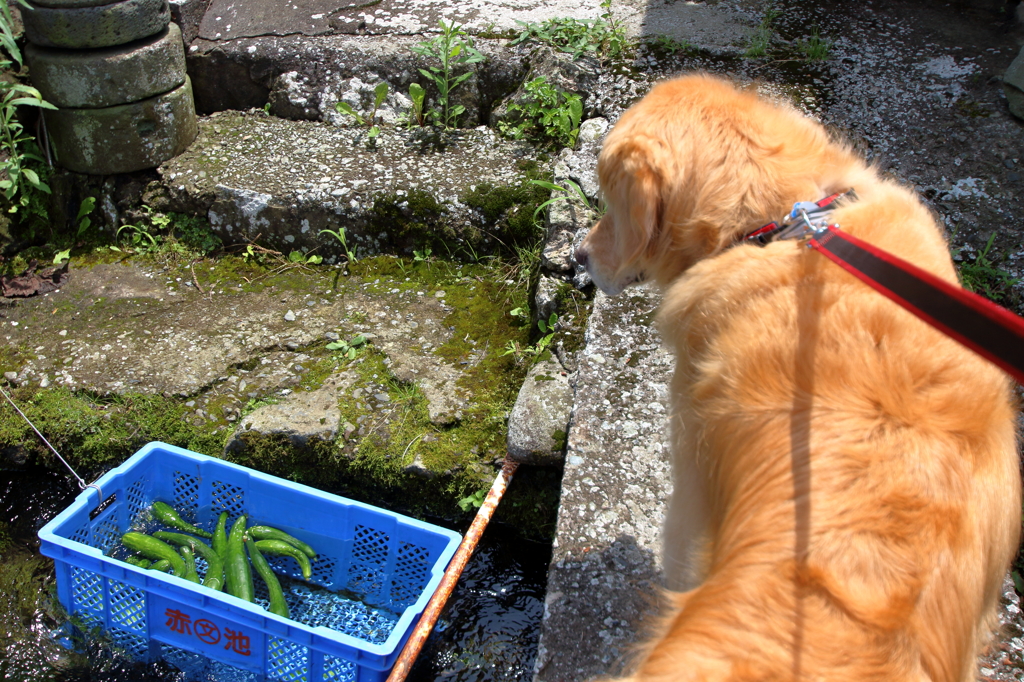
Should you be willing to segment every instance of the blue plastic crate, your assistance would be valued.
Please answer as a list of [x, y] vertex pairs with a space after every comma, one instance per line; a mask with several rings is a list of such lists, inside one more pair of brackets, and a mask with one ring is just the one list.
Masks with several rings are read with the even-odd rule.
[[[245, 672], [238, 679], [325, 682], [385, 680], [462, 537], [455, 532], [162, 443], [151, 443], [97, 482], [105, 501], [91, 487], [39, 532], [42, 553], [55, 561], [59, 598], [65, 609], [89, 626], [102, 626], [117, 644], [138, 659], [163, 658], [194, 673], [211, 674], [210, 666], [227, 664]], [[293, 618], [278, 617], [258, 606], [166, 574], [141, 569], [108, 556], [135, 518], [155, 500], [169, 502], [189, 521], [211, 532], [221, 511], [227, 511], [232, 519], [245, 512], [252, 522], [275, 526], [310, 544], [318, 552], [311, 581], [303, 582], [294, 559], [270, 559], [276, 573], [295, 578], [282, 580]], [[268, 601], [261, 580], [256, 576], [257, 603]]]

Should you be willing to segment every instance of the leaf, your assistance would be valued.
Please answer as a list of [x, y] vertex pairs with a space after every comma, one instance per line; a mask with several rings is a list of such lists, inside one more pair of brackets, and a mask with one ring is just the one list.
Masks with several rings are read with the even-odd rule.
[[350, 345], [357, 347], [366, 344], [367, 339], [364, 335], [360, 334], [352, 338], [349, 342]]
[[410, 83], [409, 90], [410, 98], [416, 105], [422, 106], [426, 92], [424, 88], [417, 83]]
[[553, 329], [557, 323], [557, 314], [553, 311], [548, 318], [548, 326]]
[[26, 169], [22, 169], [22, 173], [27, 180], [34, 186], [38, 186], [40, 183], [40, 179], [36, 172], [30, 169], [24, 168]]
[[581, 99], [578, 96], [571, 99], [567, 102], [572, 126], [574, 129], [579, 127], [583, 111]]
[[387, 82], [382, 82], [375, 87], [375, 109], [379, 107], [383, 103], [387, 96], [389, 89]]
[[322, 263], [323, 258], [319, 255], [312, 255], [307, 258], [306, 263], [311, 264], [318, 265]]
[[362, 116], [355, 112], [351, 106], [347, 103], [338, 101], [335, 105], [336, 110], [340, 113], [352, 115], [361, 126], [364, 122]]
[[55, 255], [53, 260], [53, 264], [60, 264], [62, 261], [70, 259], [70, 248], [59, 252]]
[[346, 356], [350, 359], [354, 359], [356, 356], [357, 352], [355, 348], [349, 348], [347, 352], [346, 351]]
[[91, 213], [94, 209], [96, 201], [96, 197], [89, 196], [82, 200], [76, 219], [79, 220]]
[[348, 345], [346, 343], [341, 341], [336, 341], [338, 342], [333, 342], [326, 345], [325, 348], [328, 350], [339, 350], [344, 348]]
[[368, 130], [367, 134], [368, 138], [373, 139], [377, 137], [380, 133], [380, 128], [377, 126], [373, 126]]
[[568, 190], [563, 187], [550, 182], [536, 179], [531, 179], [529, 182], [551, 191], [556, 191], [567, 192]]
[[288, 257], [288, 260], [293, 263], [300, 263], [304, 262], [305, 258], [303, 254], [299, 251], [291, 251]]

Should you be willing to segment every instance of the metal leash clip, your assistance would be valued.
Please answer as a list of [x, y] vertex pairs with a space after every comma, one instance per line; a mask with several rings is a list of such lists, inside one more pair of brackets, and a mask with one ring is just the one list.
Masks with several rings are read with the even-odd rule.
[[794, 239], [803, 239], [816, 236], [825, 231], [829, 225], [828, 218], [832, 211], [829, 204], [823, 207], [814, 202], [797, 202], [790, 213], [783, 221], [783, 226], [774, 236], [775, 240]]
[[843, 192], [836, 193], [815, 202], [805, 201], [795, 203], [790, 213], [780, 221], [770, 223], [746, 235], [742, 240], [764, 246], [779, 239], [806, 239], [822, 235], [829, 226], [828, 219], [835, 206], [835, 202], [840, 198], [857, 199], [854, 189]]

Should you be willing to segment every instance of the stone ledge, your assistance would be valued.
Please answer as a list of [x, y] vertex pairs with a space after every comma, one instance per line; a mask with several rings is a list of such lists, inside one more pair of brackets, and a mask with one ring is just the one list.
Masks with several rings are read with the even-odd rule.
[[261, 243], [287, 251], [317, 249], [331, 262], [342, 251], [335, 237], [319, 235], [320, 230], [345, 228], [348, 246], [360, 255], [394, 250], [410, 254], [428, 244], [438, 256], [465, 248], [484, 254], [533, 234], [531, 208], [496, 207], [491, 217], [471, 206], [473, 196], [484, 201], [486, 192], [495, 190], [495, 202], [506, 188], [522, 187], [529, 175], [521, 168], [535, 166], [535, 152], [527, 144], [506, 142], [487, 129], [442, 132], [426, 128], [411, 129], [383, 127], [375, 142], [368, 139], [365, 127], [339, 127], [317, 122], [285, 120], [256, 113], [223, 112], [201, 121], [199, 137], [187, 152], [160, 167], [169, 210], [185, 210], [207, 215], [213, 227], [227, 243], [259, 238]]

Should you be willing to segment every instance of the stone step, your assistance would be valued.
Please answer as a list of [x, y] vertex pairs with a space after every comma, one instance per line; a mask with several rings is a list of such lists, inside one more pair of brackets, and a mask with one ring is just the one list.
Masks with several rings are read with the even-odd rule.
[[408, 254], [425, 247], [440, 255], [471, 257], [537, 239], [532, 207], [547, 198], [547, 192], [528, 182], [540, 173], [536, 151], [527, 144], [506, 141], [489, 129], [442, 132], [434, 129], [382, 126], [380, 135], [371, 139], [366, 127], [341, 127], [313, 121], [290, 121], [257, 112], [221, 112], [201, 121], [199, 136], [187, 151], [159, 168], [166, 196], [158, 205], [163, 209], [207, 215], [213, 228], [230, 244], [253, 240], [283, 251], [316, 249], [332, 263], [345, 252], [337, 238], [320, 230], [345, 231], [347, 247], [360, 256], [384, 251]]

